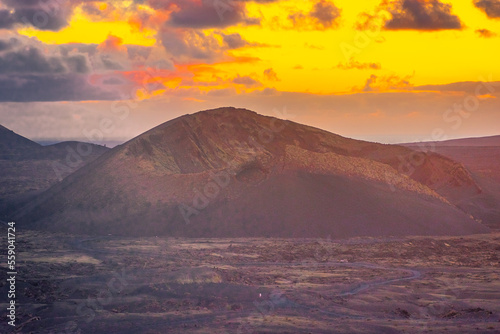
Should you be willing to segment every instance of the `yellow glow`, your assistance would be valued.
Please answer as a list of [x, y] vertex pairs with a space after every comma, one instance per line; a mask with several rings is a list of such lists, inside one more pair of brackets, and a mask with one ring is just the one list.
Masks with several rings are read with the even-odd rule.
[[[236, 56], [253, 56], [261, 59], [260, 63], [230, 64], [222, 64], [215, 67], [230, 74], [250, 75], [265, 82], [267, 86], [286, 91], [307, 92], [322, 94], [344, 92], [362, 88], [369, 77], [373, 74], [381, 78], [391, 76], [408, 77], [412, 85], [441, 84], [463, 81], [478, 81], [482, 75], [485, 80], [490, 74], [494, 80], [500, 79], [500, 67], [497, 59], [500, 52], [500, 44], [497, 37], [488, 39], [478, 37], [474, 30], [486, 28], [500, 35], [500, 20], [490, 20], [468, 0], [453, 1], [452, 14], [457, 15], [466, 27], [461, 30], [447, 30], [426, 32], [418, 31], [381, 31], [377, 37], [369, 37], [364, 33], [353, 29], [360, 13], [372, 11], [380, 4], [379, 0], [360, 1], [334, 1], [342, 11], [339, 27], [322, 31], [314, 31], [304, 27], [300, 29], [292, 29], [288, 15], [294, 11], [308, 12], [312, 7], [312, 3], [291, 1], [268, 4], [264, 6], [251, 2], [246, 5], [250, 17], [262, 17], [262, 26], [245, 26], [228, 28], [226, 33], [240, 33], [247, 41], [271, 45], [271, 47], [246, 48], [233, 51]], [[347, 45], [354, 49], [353, 59], [360, 63], [380, 63], [382, 70], [366, 69], [353, 69], [345, 70], [337, 68], [338, 63], [346, 63], [350, 60], [341, 49]], [[282, 81], [267, 82], [263, 75], [263, 71], [271, 66]], [[293, 69], [299, 66], [303, 69]]]
[[107, 36], [111, 34], [123, 39], [123, 44], [130, 44], [146, 46], [153, 46], [156, 42], [155, 36], [156, 32], [148, 29], [139, 30], [132, 26], [125, 20], [103, 21], [97, 22], [83, 14], [81, 10], [77, 9], [68, 27], [56, 32], [50, 31], [42, 31], [32, 28], [26, 28], [18, 30], [18, 33], [29, 37], [34, 37], [43, 42], [49, 44], [83, 43], [86, 44], [99, 44], [106, 40]]
[[[343, 0], [333, 1], [342, 11], [337, 27], [319, 31], [311, 18], [294, 27], [288, 16], [295, 13], [308, 14], [312, 9], [314, 2], [289, 0], [267, 3], [245, 2], [248, 16], [262, 19], [260, 25], [237, 25], [223, 30], [225, 34], [238, 33], [246, 40], [255, 44], [236, 50], [226, 51], [228, 58], [257, 58], [261, 61], [230, 61], [208, 64], [203, 68], [187, 68], [191, 76], [184, 73], [182, 78], [190, 82], [204, 92], [214, 89], [233, 87], [239, 91], [247, 91], [251, 89], [232, 84], [232, 79], [238, 76], [250, 76], [263, 84], [259, 89], [270, 86], [282, 91], [328, 94], [349, 93], [362, 90], [368, 78], [376, 74], [379, 90], [394, 91], [398, 89], [397, 80], [407, 80], [412, 85], [443, 84], [462, 81], [500, 80], [500, 67], [497, 62], [500, 51], [499, 38], [482, 38], [474, 31], [478, 29], [488, 29], [500, 35], [500, 20], [488, 19], [485, 14], [476, 8], [471, 0], [457, 0], [452, 2], [452, 14], [457, 15], [466, 27], [461, 30], [423, 31], [380, 31], [376, 37], [353, 29], [361, 12], [371, 12], [380, 4], [380, 0], [351, 1]], [[19, 31], [23, 35], [37, 38], [43, 42], [51, 44], [76, 43], [102, 43], [110, 34], [122, 38], [124, 44], [151, 46], [156, 44], [156, 31], [133, 23], [133, 12], [123, 16], [114, 14], [108, 21], [94, 21], [77, 9], [68, 27], [58, 32], [41, 31], [28, 27]], [[181, 78], [169, 78], [164, 82], [169, 89], [188, 88]], [[263, 72], [271, 67], [277, 74], [279, 81], [269, 80]], [[351, 60], [357, 64], [366, 65], [362, 68], [340, 69], [338, 64], [347, 65]], [[138, 5], [136, 10], [151, 14], [155, 11], [146, 5]], [[218, 35], [219, 29], [206, 29], [204, 33]], [[371, 68], [368, 64], [381, 64], [381, 70]], [[99, 7], [103, 11], [109, 8], [103, 2]]]

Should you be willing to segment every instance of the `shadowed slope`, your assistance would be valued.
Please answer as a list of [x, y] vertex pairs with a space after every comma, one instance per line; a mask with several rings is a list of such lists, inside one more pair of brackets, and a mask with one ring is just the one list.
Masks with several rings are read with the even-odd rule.
[[414, 143], [405, 145], [413, 149], [427, 151], [432, 151], [452, 159], [463, 164], [472, 174], [474, 180], [481, 187], [481, 192], [457, 199], [454, 204], [478, 218], [491, 227], [500, 227], [500, 136], [491, 136], [493, 137], [459, 139], [441, 142]]

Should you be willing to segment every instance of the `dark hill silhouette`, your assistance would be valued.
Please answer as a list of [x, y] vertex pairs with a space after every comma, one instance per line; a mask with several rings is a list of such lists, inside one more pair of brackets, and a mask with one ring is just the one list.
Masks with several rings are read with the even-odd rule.
[[416, 152], [403, 146], [384, 145], [349, 139], [321, 130], [292, 122], [264, 116], [243, 109], [221, 108], [183, 116], [165, 123], [107, 152], [91, 163], [77, 171], [18, 211], [13, 219], [35, 228], [91, 234], [156, 235], [219, 237], [257, 236], [308, 237], [318, 236], [345, 237], [365, 235], [441, 235], [479, 233], [489, 230], [451, 204], [446, 196], [451, 193], [469, 194], [480, 192], [479, 188], [463, 166], [438, 154], [422, 154], [422, 164], [412, 174], [414, 179], [403, 174], [400, 163]]
[[15, 159], [26, 154], [29, 154], [34, 151], [39, 150], [42, 146], [32, 141], [17, 134], [11, 130], [0, 125], [0, 159], [4, 160]]
[[17, 206], [31, 198], [42, 191], [46, 190], [51, 186], [87, 163], [94, 160], [108, 149], [101, 146], [77, 142], [64, 142], [48, 146], [42, 146], [0, 125], [0, 181], [0, 217], [5, 218], [7, 213], [13, 206]]

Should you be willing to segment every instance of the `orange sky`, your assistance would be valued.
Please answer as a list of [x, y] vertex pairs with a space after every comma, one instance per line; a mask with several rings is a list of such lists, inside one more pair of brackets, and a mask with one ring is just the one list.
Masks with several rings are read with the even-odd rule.
[[[8, 12], [7, 19], [0, 24], [0, 74], [8, 75], [16, 85], [0, 97], [0, 114], [2, 122], [29, 137], [81, 137], [87, 128], [96, 128], [110, 106], [122, 101], [130, 110], [113, 132], [105, 134], [108, 138], [129, 138], [152, 126], [184, 113], [231, 104], [269, 115], [286, 108], [297, 120], [348, 136], [389, 142], [432, 138], [435, 129], [442, 129], [448, 137], [497, 134], [498, 130], [498, 98], [500, 71], [498, 61], [500, 34], [500, 1], [460, 0], [450, 2], [434, 0], [298, 1], [271, 1], [267, 2], [222, 0], [68, 1], [63, 4], [54, 0], [44, 7], [34, 8], [30, 1], [22, 0], [13, 5], [11, 1], [0, 1], [0, 11]], [[41, 130], [32, 127], [42, 116], [58, 125], [43, 124]], [[455, 84], [481, 81], [494, 82], [485, 88], [478, 88], [480, 84]], [[64, 116], [48, 110], [66, 109]], [[26, 13], [29, 8], [27, 17], [21, 19], [17, 13]], [[24, 109], [14, 117], [11, 110]], [[43, 95], [36, 85], [48, 90]]]

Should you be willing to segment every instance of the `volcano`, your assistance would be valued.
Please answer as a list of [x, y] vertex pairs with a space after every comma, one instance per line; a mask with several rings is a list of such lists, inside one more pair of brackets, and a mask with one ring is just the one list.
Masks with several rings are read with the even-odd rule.
[[[124, 144], [114, 148], [60, 182], [17, 211], [13, 218], [25, 227], [82, 234], [155, 235], [198, 237], [323, 237], [341, 238], [357, 236], [456, 235], [488, 232], [488, 228], [478, 222], [469, 214], [453, 205], [453, 199], [474, 195], [482, 191], [463, 165], [438, 154], [418, 152], [403, 146], [379, 144], [345, 138], [319, 129], [272, 117], [263, 116], [248, 110], [229, 107], [204, 111], [171, 120], [148, 131]], [[419, 164], [411, 163], [418, 158]]]

